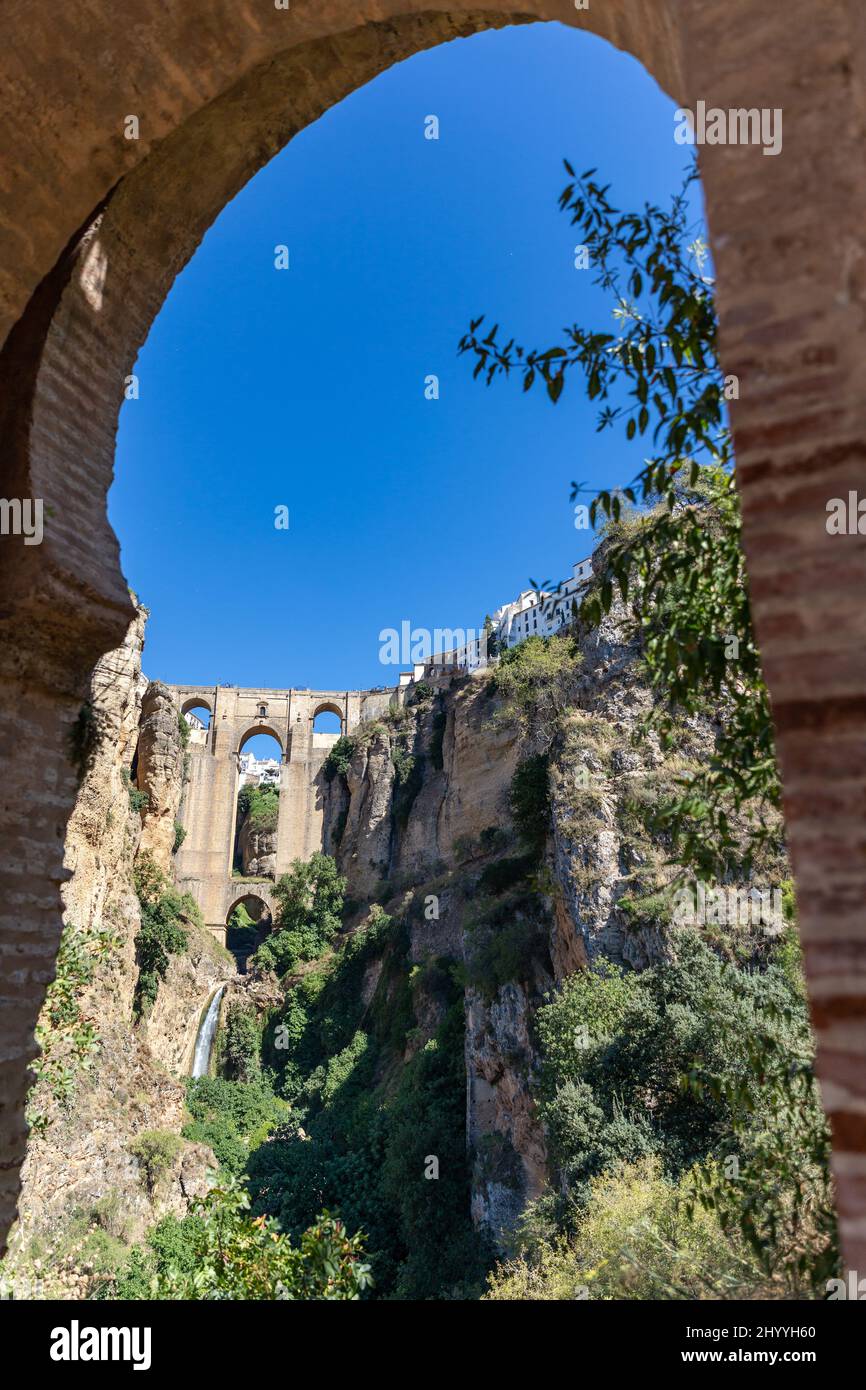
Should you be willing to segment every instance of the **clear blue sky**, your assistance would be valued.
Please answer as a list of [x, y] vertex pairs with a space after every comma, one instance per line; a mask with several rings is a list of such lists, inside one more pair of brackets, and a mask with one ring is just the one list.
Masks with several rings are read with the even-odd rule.
[[[556, 408], [537, 390], [524, 397], [517, 382], [484, 387], [455, 348], [470, 318], [485, 311], [527, 345], [553, 344], [566, 322], [609, 329], [611, 305], [572, 262], [576, 231], [557, 207], [565, 156], [579, 169], [597, 165], [619, 207], [666, 200], [680, 186], [688, 152], [673, 141], [673, 104], [637, 62], [596, 39], [550, 23], [486, 33], [418, 54], [359, 90], [294, 139], [225, 209], [174, 286], [137, 361], [141, 397], [122, 408], [110, 512], [128, 581], [151, 610], [144, 664], [148, 676], [166, 681], [348, 689], [395, 682], [397, 669], [379, 664], [379, 632], [385, 627], [474, 627], [534, 578], [559, 580], [591, 547], [590, 533], [574, 529], [568, 482], [577, 477], [597, 487], [630, 481], [644, 450], [627, 451], [618, 434], [595, 434], [596, 408], [583, 400], [576, 372]], [[290, 270], [274, 270], [274, 246], [289, 246]], [[424, 117], [439, 117], [440, 140], [424, 139]], [[440, 399], [425, 400], [424, 378], [439, 375]], [[276, 506], [289, 508], [289, 530], [274, 528]]]

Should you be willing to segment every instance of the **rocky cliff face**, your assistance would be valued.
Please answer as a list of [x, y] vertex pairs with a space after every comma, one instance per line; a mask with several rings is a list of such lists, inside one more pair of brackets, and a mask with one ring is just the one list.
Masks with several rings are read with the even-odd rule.
[[[633, 907], [668, 882], [664, 848], [647, 835], [639, 812], [712, 744], [711, 728], [684, 725], [676, 753], [664, 755], [652, 737], [632, 740], [650, 700], [636, 673], [635, 653], [614, 615], [585, 637], [551, 709], [527, 711], [507, 699], [490, 675], [446, 676], [407, 691], [405, 705], [354, 731], [325, 787], [324, 845], [348, 880], [351, 925], [361, 921], [374, 901], [405, 926], [413, 1025], [397, 1032], [406, 1062], [434, 1036], [444, 1014], [431, 965], [444, 960], [463, 974], [465, 1027], [466, 1131], [472, 1162], [472, 1215], [499, 1240], [549, 1178], [546, 1139], [533, 1102], [538, 1065], [533, 1015], [557, 983], [601, 954], [638, 969], [661, 959], [668, 950], [665, 922]], [[18, 1248], [24, 1252], [76, 1219], [108, 1224], [124, 1239], [137, 1238], [161, 1211], [179, 1210], [210, 1181], [210, 1152], [196, 1145], [179, 1145], [158, 1192], [147, 1185], [134, 1149], [142, 1134], [154, 1131], [178, 1135], [184, 1122], [183, 1089], [202, 1012], [217, 986], [228, 979], [239, 998], [263, 988], [251, 1002], [264, 1014], [277, 996], [266, 981], [234, 978], [234, 962], [189, 918], [189, 950], [172, 958], [152, 1005], [140, 1022], [133, 1021], [140, 911], [132, 880], [137, 856], [169, 872], [183, 769], [182, 737], [168, 691], [140, 674], [144, 618], [137, 617], [122, 648], [106, 657], [94, 675], [82, 753], [83, 779], [68, 838], [67, 922], [105, 938], [82, 1000], [82, 1015], [96, 1024], [98, 1040], [58, 1091], [43, 1077], [34, 1096], [46, 1127], [32, 1138], [25, 1174]], [[528, 850], [525, 825], [515, 823], [513, 796], [517, 776], [540, 759], [544, 764], [545, 806], [541, 831]], [[382, 957], [367, 963], [359, 985], [364, 1005], [376, 1010], [405, 1008], [405, 993]], [[245, 873], [273, 872], [273, 833], [247, 824], [240, 833]]]
[[[439, 680], [417, 703], [359, 732], [345, 774], [331, 779], [326, 809], [326, 830], [353, 899], [362, 904], [377, 900], [390, 912], [408, 916], [411, 960], [420, 963], [440, 955], [461, 961], [468, 976], [465, 991], [467, 1107], [467, 1136], [473, 1158], [472, 1216], [497, 1238], [511, 1227], [528, 1199], [538, 1194], [548, 1178], [546, 1144], [532, 1098], [537, 1059], [532, 1027], [533, 1013], [559, 981], [600, 954], [639, 969], [666, 955], [665, 924], [629, 910], [632, 897], [649, 895], [668, 881], [664, 849], [645, 832], [635, 804], [652, 802], [689, 760], [703, 756], [713, 739], [710, 728], [685, 727], [678, 752], [664, 756], [653, 738], [632, 739], [650, 701], [636, 674], [636, 650], [623, 636], [616, 613], [581, 640], [580, 658], [555, 720], [511, 717], [485, 674]], [[540, 754], [546, 758], [549, 793], [548, 833], [528, 885], [508, 886], [509, 868], [522, 851], [512, 815], [510, 791], [517, 766]], [[437, 1019], [433, 1009], [420, 1032], [431, 1036]], [[416, 991], [416, 1022], [423, 1011], [423, 989]]]
[[274, 878], [276, 862], [277, 834], [276, 829], [265, 829], [255, 826], [249, 819], [245, 819], [240, 829], [239, 842], [244, 875]]
[[179, 734], [178, 715], [168, 688], [160, 682], [150, 682], [142, 697], [139, 726], [137, 765], [137, 784], [148, 798], [139, 847], [139, 853], [149, 853], [163, 872], [170, 873], [175, 836], [175, 826], [182, 788], [183, 744]]
[[[147, 1021], [134, 1022], [133, 1003], [138, 970], [135, 941], [141, 914], [132, 879], [136, 857], [146, 850], [159, 865], [169, 869], [183, 758], [177, 718], [164, 687], [149, 683], [140, 671], [145, 615], [140, 610], [121, 648], [106, 655], [94, 672], [89, 701], [83, 712], [79, 761], [83, 776], [68, 832], [65, 862], [70, 876], [64, 890], [66, 937], [83, 964], [74, 959], [69, 977], [75, 997], [56, 999], [53, 1019], [43, 1014], [43, 1058], [47, 1063], [30, 1097], [31, 1131], [11, 1267], [26, 1285], [25, 1296], [80, 1295], [82, 1275], [73, 1254], [89, 1230], [99, 1228], [107, 1240], [136, 1240], [163, 1211], [183, 1211], [191, 1197], [208, 1189], [214, 1157], [204, 1146], [176, 1142], [169, 1167], [154, 1187], [135, 1155], [136, 1141], [149, 1132], [179, 1135], [184, 1119], [184, 1082], [201, 1011], [215, 984], [234, 968], [207, 935], [191, 923], [189, 954], [173, 958]], [[53, 1284], [42, 1288], [40, 1270], [51, 1267]], [[131, 773], [137, 763], [137, 789]]]

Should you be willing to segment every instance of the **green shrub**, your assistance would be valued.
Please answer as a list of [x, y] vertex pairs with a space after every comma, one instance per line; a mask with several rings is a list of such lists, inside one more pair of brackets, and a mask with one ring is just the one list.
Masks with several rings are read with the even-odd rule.
[[512, 813], [518, 833], [528, 848], [540, 854], [547, 836], [550, 822], [550, 802], [548, 760], [546, 755], [538, 754], [525, 759], [518, 765], [511, 782], [510, 795]]
[[82, 928], [68, 922], [62, 929], [53, 981], [48, 986], [35, 1031], [39, 1052], [31, 1064], [36, 1080], [28, 1101], [27, 1120], [32, 1130], [43, 1132], [50, 1122], [47, 1107], [48, 1098], [65, 1107], [69, 1106], [75, 1093], [79, 1073], [91, 1065], [100, 1045], [100, 1035], [94, 1016], [84, 1009], [83, 999], [99, 962], [114, 953], [121, 944], [121, 938], [109, 928]]
[[482, 830], [479, 839], [482, 850], [488, 854], [498, 853], [509, 844], [509, 834], [501, 826], [491, 825]]
[[549, 637], [532, 636], [503, 652], [492, 680], [493, 691], [502, 701], [502, 708], [496, 719], [514, 723], [525, 733], [532, 730], [537, 734], [543, 728], [548, 728], [551, 738], [565, 716], [576, 703], [577, 682], [582, 664], [582, 658], [576, 641], [569, 635], [562, 634]]
[[67, 734], [67, 748], [69, 760], [75, 769], [79, 785], [92, 766], [104, 727], [104, 715], [95, 709], [91, 701], [86, 700], [81, 706], [75, 720], [70, 727]]
[[177, 854], [183, 843], [187, 835], [187, 831], [180, 821], [175, 820], [174, 825], [174, 837], [172, 849], [172, 854]]
[[398, 735], [397, 741], [392, 749], [392, 759], [395, 769], [395, 784], [392, 802], [392, 812], [395, 824], [405, 830], [415, 800], [423, 785], [425, 761], [423, 755], [413, 754], [409, 751], [406, 736]]
[[251, 959], [255, 967], [282, 975], [293, 969], [301, 961], [315, 959], [333, 938], [340, 926], [346, 880], [338, 874], [334, 858], [316, 852], [307, 863], [295, 860], [290, 871], [279, 879], [273, 892], [278, 904], [275, 928]]
[[406, 698], [406, 707], [410, 708], [433, 698], [435, 693], [434, 689], [428, 682], [420, 681], [410, 686]]
[[358, 744], [357, 740], [354, 736], [341, 735], [329, 751], [323, 763], [323, 772], [326, 779], [330, 782], [335, 776], [346, 774]]
[[439, 708], [433, 716], [431, 731], [431, 738], [428, 753], [431, 765], [436, 770], [442, 770], [444, 765], [443, 748], [444, 738], [447, 722], [446, 710]]
[[491, 1277], [485, 1298], [497, 1300], [689, 1300], [778, 1296], [742, 1242], [732, 1242], [713, 1213], [704, 1210], [691, 1216], [686, 1206], [690, 1187], [688, 1174], [679, 1185], [663, 1177], [658, 1159], [647, 1157], [604, 1173], [591, 1181], [587, 1204], [569, 1238], [549, 1232], [547, 1239], [534, 1242], [523, 1256], [499, 1266]]
[[165, 978], [170, 956], [183, 953], [188, 948], [188, 934], [181, 919], [184, 914], [201, 926], [201, 914], [190, 895], [181, 895], [171, 886], [150, 855], [145, 854], [139, 859], [134, 872], [134, 881], [140, 905], [141, 927], [135, 938], [138, 972], [133, 1003], [135, 1015], [141, 1017], [155, 1001], [161, 979]]
[[189, 1215], [181, 1221], [165, 1219], [152, 1234], [150, 1251], [137, 1247], [124, 1274], [105, 1286], [104, 1295], [115, 1299], [228, 1300], [356, 1300], [371, 1284], [370, 1266], [363, 1260], [363, 1241], [359, 1235], [349, 1237], [342, 1223], [323, 1213], [294, 1245], [268, 1221], [253, 1220], [249, 1213], [249, 1198], [242, 1188], [230, 1180], [195, 1203]]
[[476, 851], [476, 844], [472, 837], [467, 835], [460, 835], [453, 840], [452, 847], [452, 852], [454, 857], [458, 864], [463, 864], [474, 858]]
[[264, 1142], [269, 1134], [286, 1118], [288, 1107], [282, 1099], [276, 1096], [257, 1065], [248, 1082], [207, 1077], [192, 1079], [187, 1082], [187, 1104], [192, 1120], [183, 1128], [183, 1137], [191, 1141], [205, 1143], [211, 1147], [222, 1169], [235, 1176], [242, 1174], [252, 1148]]
[[260, 1035], [255, 1010], [251, 1005], [239, 1000], [233, 1000], [227, 1009], [221, 1039], [221, 1061], [228, 1078], [244, 1082], [252, 1081], [260, 1075]]
[[149, 807], [149, 797], [147, 793], [137, 789], [132, 782], [130, 771], [124, 768], [120, 774], [127, 789], [131, 812], [138, 814]]
[[511, 891], [496, 899], [479, 905], [474, 916], [466, 921], [466, 948], [465, 981], [478, 990], [490, 1001], [502, 986], [513, 981], [524, 981], [530, 977], [536, 960], [549, 963], [547, 940], [548, 925], [540, 898], [535, 892], [524, 889]]
[[279, 789], [274, 785], [244, 784], [238, 795], [238, 812], [243, 822], [248, 823], [255, 829], [261, 831], [271, 831], [277, 828], [279, 813]]
[[[788, 1289], [788, 1296], [803, 1296], [804, 1287], [819, 1290], [836, 1268], [836, 1242], [828, 1164], [829, 1140], [812, 1070], [809, 1019], [803, 999], [778, 964], [745, 971], [722, 961], [694, 932], [682, 930], [673, 937], [676, 959], [630, 975], [603, 961], [566, 979], [558, 995], [535, 1015], [541, 1052], [538, 1103], [560, 1189], [579, 1210], [589, 1202], [594, 1178], [654, 1154], [665, 1178], [675, 1183], [691, 1170], [692, 1205], [705, 1203], [731, 1237], [750, 1243], [764, 1272]], [[737, 1164], [738, 1181], [720, 1180], [720, 1172], [731, 1163]]]
[[479, 879], [479, 888], [482, 893], [501, 894], [528, 877], [536, 865], [536, 857], [532, 853], [500, 859], [486, 866]]
[[155, 1194], [164, 1178], [173, 1165], [183, 1147], [183, 1140], [174, 1133], [164, 1130], [150, 1130], [142, 1133], [129, 1143], [129, 1151], [137, 1161], [151, 1195]]

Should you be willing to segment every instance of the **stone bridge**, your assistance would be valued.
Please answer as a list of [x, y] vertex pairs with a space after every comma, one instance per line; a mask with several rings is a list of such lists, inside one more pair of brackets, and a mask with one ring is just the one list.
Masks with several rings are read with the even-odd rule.
[[399, 696], [397, 688], [359, 691], [329, 691], [258, 689], [216, 686], [179, 685], [170, 687], [180, 714], [205, 709], [210, 719], [206, 734], [189, 744], [189, 771], [180, 810], [180, 821], [187, 833], [174, 862], [179, 886], [194, 896], [213, 935], [224, 941], [227, 919], [238, 902], [251, 897], [258, 898], [273, 916], [272, 882], [233, 875], [237, 803], [241, 777], [239, 759], [246, 743], [256, 735], [270, 734], [279, 745], [281, 758], [279, 814], [276, 841], [276, 876], [286, 872], [295, 859], [305, 860], [323, 847], [324, 761], [339, 734], [314, 731], [316, 716], [327, 711], [339, 716], [341, 733], [348, 733], [364, 719], [381, 716]]

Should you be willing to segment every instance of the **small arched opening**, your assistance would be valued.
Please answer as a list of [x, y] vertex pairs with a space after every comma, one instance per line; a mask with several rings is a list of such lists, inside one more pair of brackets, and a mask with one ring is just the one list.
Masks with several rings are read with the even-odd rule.
[[314, 712], [312, 718], [312, 728], [314, 736], [325, 736], [331, 743], [345, 731], [343, 712], [335, 703], [323, 703]]
[[186, 724], [189, 731], [188, 743], [190, 747], [206, 747], [212, 719], [212, 711], [210, 705], [198, 698], [191, 698], [183, 703], [181, 710], [181, 715]]
[[236, 899], [230, 907], [226, 916], [226, 945], [237, 961], [239, 973], [245, 973], [247, 960], [272, 929], [272, 920], [270, 910], [264, 899], [254, 894], [244, 894]]

